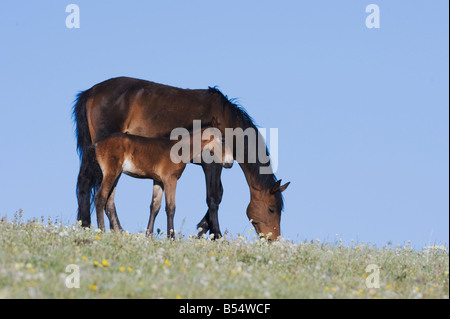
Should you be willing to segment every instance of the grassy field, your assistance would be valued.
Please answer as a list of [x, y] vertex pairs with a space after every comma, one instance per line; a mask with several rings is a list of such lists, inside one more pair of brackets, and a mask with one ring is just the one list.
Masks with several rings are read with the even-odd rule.
[[[4, 220], [0, 224], [0, 298], [449, 298], [449, 256], [447, 247], [431, 247], [422, 251], [414, 250], [407, 245], [400, 247], [370, 247], [360, 243], [344, 246], [338, 240], [334, 243], [307, 242], [295, 244], [285, 239], [270, 244], [263, 240], [255, 239], [252, 232], [245, 236], [228, 236], [219, 240], [197, 239], [192, 236], [178, 235], [178, 239], [171, 241], [162, 237], [151, 240], [140, 234], [100, 232], [41, 220], [37, 221], [21, 222], [18, 217], [13, 221]], [[366, 271], [366, 267], [372, 264], [379, 268], [379, 288], [368, 288], [365, 282], [371, 282], [377, 271]], [[68, 288], [66, 284], [76, 284], [77, 271], [79, 275], [79, 288]]]

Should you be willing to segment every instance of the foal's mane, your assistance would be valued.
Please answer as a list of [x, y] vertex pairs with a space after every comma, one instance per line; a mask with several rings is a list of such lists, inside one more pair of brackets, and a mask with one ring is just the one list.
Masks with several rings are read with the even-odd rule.
[[[234, 128], [241, 127], [244, 131], [248, 128], [252, 128], [258, 133], [257, 125], [253, 119], [239, 103], [236, 99], [232, 98], [230, 99], [225, 95], [216, 86], [207, 88], [210, 94], [215, 94], [219, 96], [222, 108], [222, 112], [229, 112], [231, 120], [231, 124]], [[258, 157], [259, 155], [257, 151], [256, 163], [246, 163], [250, 174], [261, 187], [266, 190], [270, 190], [277, 180], [276, 176], [272, 173], [268, 174], [260, 174], [260, 168], [267, 166], [271, 162], [264, 164], [260, 162]], [[283, 210], [283, 198], [281, 192], [277, 191], [275, 194], [277, 207], [280, 212]], [[248, 144], [246, 139], [244, 144], [245, 150], [245, 154], [248, 154]], [[266, 154], [269, 155], [269, 152], [265, 144]], [[258, 138], [256, 142], [258, 144]]]

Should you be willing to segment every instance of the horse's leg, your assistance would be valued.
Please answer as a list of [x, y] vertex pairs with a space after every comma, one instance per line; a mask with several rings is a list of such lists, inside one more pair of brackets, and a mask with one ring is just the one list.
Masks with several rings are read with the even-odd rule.
[[218, 238], [222, 236], [220, 230], [218, 219], [218, 211], [219, 205], [222, 199], [223, 189], [221, 181], [221, 177], [222, 165], [219, 163], [213, 163], [209, 164], [203, 163], [202, 167], [204, 171], [206, 180], [207, 200], [208, 210], [204, 217], [196, 227], [200, 230], [198, 234], [199, 238], [209, 230], [214, 236], [214, 238]]
[[167, 224], [167, 234], [169, 238], [175, 238], [174, 225], [175, 203], [175, 196], [177, 180], [178, 179], [172, 178], [164, 182], [164, 187], [166, 204]]
[[164, 191], [164, 187], [162, 183], [154, 180], [153, 185], [153, 189], [152, 200], [150, 208], [150, 216], [148, 225], [146, 233], [147, 235], [148, 236], [153, 234], [154, 224], [155, 219], [160, 209], [161, 205], [162, 196]]
[[81, 227], [90, 227], [91, 223], [90, 206], [91, 193], [92, 185], [93, 173], [89, 166], [90, 164], [87, 151], [83, 154], [77, 182], [78, 213], [77, 220], [81, 220]]
[[105, 194], [103, 190], [104, 190], [103, 183], [102, 183], [95, 197], [95, 203], [97, 219], [97, 223], [98, 229], [103, 230], [105, 229], [104, 220], [104, 212], [107, 199], [107, 194]]
[[105, 230], [104, 219], [104, 212], [106, 209], [106, 205], [117, 177], [116, 175], [106, 174], [103, 178], [102, 183], [96, 194], [95, 198], [95, 202], [98, 228], [103, 231]]
[[119, 232], [123, 230], [121, 226], [118, 218], [114, 201], [116, 186], [119, 178], [118, 177], [114, 185], [111, 193], [106, 204], [106, 213], [109, 219], [110, 223], [110, 229], [116, 232]]

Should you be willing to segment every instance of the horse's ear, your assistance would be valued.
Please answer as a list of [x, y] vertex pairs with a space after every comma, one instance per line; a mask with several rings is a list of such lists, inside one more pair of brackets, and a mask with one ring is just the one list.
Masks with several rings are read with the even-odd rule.
[[282, 186], [281, 185], [279, 189], [281, 193], [282, 192], [289, 186], [289, 184], [291, 183], [289, 182], [287, 183]]
[[273, 194], [278, 191], [280, 190], [281, 179], [276, 182], [275, 183], [272, 187], [270, 191], [271, 194]]
[[281, 179], [280, 179], [273, 185], [270, 191], [271, 194], [273, 194], [278, 191], [282, 192], [289, 186], [290, 182], [287, 183], [281, 186]]

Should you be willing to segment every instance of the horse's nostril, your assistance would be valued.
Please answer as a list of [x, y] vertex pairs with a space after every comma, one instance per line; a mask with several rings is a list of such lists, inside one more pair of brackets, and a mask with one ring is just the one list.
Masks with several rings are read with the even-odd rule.
[[233, 165], [232, 161], [231, 163], [224, 162], [226, 163], [223, 163], [223, 167], [227, 168], [231, 168]]

